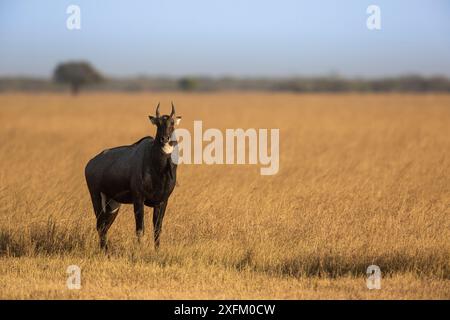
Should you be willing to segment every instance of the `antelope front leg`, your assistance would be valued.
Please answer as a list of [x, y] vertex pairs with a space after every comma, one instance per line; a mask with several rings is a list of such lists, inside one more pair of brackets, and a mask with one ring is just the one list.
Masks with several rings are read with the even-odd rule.
[[139, 201], [134, 203], [134, 209], [136, 225], [136, 233], [139, 243], [144, 233], [145, 229], [144, 224], [144, 205], [143, 201]]
[[153, 217], [154, 235], [154, 241], [155, 249], [158, 249], [160, 244], [160, 237], [162, 228], [162, 224], [167, 204], [167, 201], [166, 201], [157, 206], [154, 207]]

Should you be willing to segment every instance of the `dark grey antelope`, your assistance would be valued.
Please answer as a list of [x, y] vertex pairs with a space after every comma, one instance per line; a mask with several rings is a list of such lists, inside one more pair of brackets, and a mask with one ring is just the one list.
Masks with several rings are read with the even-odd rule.
[[171, 154], [177, 142], [170, 140], [175, 128], [182, 118], [175, 116], [175, 108], [173, 104], [171, 114], [160, 116], [158, 103], [155, 117], [149, 116], [151, 123], [157, 127], [156, 138], [148, 136], [143, 138], [131, 145], [117, 147], [103, 151], [88, 162], [85, 169], [85, 175], [93, 206], [96, 217], [96, 227], [99, 235], [101, 248], [107, 249], [107, 232], [118, 214], [121, 204], [133, 204], [136, 224], [136, 232], [139, 242], [144, 233], [144, 206], [153, 207], [154, 248], [159, 247], [162, 224], [168, 201], [176, 183], [176, 175], [177, 165], [172, 161]]

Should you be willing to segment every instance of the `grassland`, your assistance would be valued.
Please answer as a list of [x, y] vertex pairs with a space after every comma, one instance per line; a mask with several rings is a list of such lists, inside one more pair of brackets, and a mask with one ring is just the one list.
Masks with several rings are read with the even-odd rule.
[[[0, 298], [137, 298], [154, 299], [177, 298], [275, 298], [279, 299], [316, 298], [323, 299], [450, 298], [450, 95], [312, 95], [241, 93], [184, 94], [179, 93], [151, 93], [147, 94], [86, 94], [75, 98], [61, 94], [1, 94], [0, 102]], [[145, 135], [154, 135], [154, 130], [147, 119], [159, 99], [168, 112], [170, 100], [174, 100], [183, 119], [181, 126], [190, 129], [194, 120], [203, 120], [203, 128], [280, 128], [280, 172], [273, 176], [261, 176], [257, 165], [180, 165], [178, 185], [170, 200], [164, 223], [160, 252], [155, 252], [152, 243], [150, 209], [146, 210], [147, 236], [141, 244], [136, 243], [134, 235], [134, 218], [131, 206], [124, 206], [109, 233], [110, 251], [108, 255], [99, 252], [93, 212], [84, 179], [84, 165], [94, 155], [105, 148], [132, 143]], [[365, 270], [371, 263], [380, 266], [383, 276], [381, 290], [367, 290]], [[66, 268], [73, 263], [82, 268], [82, 290], [68, 290]]]

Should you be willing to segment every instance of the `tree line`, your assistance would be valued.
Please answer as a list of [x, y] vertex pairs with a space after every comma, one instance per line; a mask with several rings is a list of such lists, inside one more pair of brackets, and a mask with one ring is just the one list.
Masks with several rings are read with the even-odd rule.
[[69, 62], [60, 64], [54, 69], [52, 79], [32, 78], [0, 78], [0, 91], [63, 91], [69, 88], [73, 94], [77, 94], [81, 89], [99, 91], [170, 91], [174, 90], [191, 91], [217, 91], [230, 90], [237, 91], [248, 90], [260, 91], [315, 92], [450, 92], [450, 79], [443, 76], [426, 77], [418, 75], [409, 75], [371, 79], [358, 78], [352, 79], [335, 76], [313, 77], [269, 78], [206, 77], [190, 76], [177, 78], [171, 77], [151, 77], [117, 78], [106, 77], [87, 62]]

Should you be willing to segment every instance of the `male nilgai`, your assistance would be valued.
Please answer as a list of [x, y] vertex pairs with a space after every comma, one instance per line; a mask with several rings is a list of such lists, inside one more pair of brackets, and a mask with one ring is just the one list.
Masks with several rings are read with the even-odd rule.
[[154, 245], [158, 248], [163, 219], [169, 198], [175, 186], [177, 165], [171, 160], [171, 154], [177, 142], [170, 140], [175, 127], [182, 118], [175, 116], [175, 108], [172, 102], [172, 111], [170, 115], [160, 116], [158, 103], [155, 117], [149, 116], [150, 121], [157, 127], [156, 137], [145, 137], [133, 144], [105, 150], [96, 156], [87, 163], [85, 170], [85, 175], [93, 206], [97, 221], [97, 230], [99, 235], [101, 248], [107, 249], [107, 232], [117, 216], [121, 204], [133, 204], [136, 224], [136, 233], [139, 241], [144, 232], [144, 206], [153, 207]]

